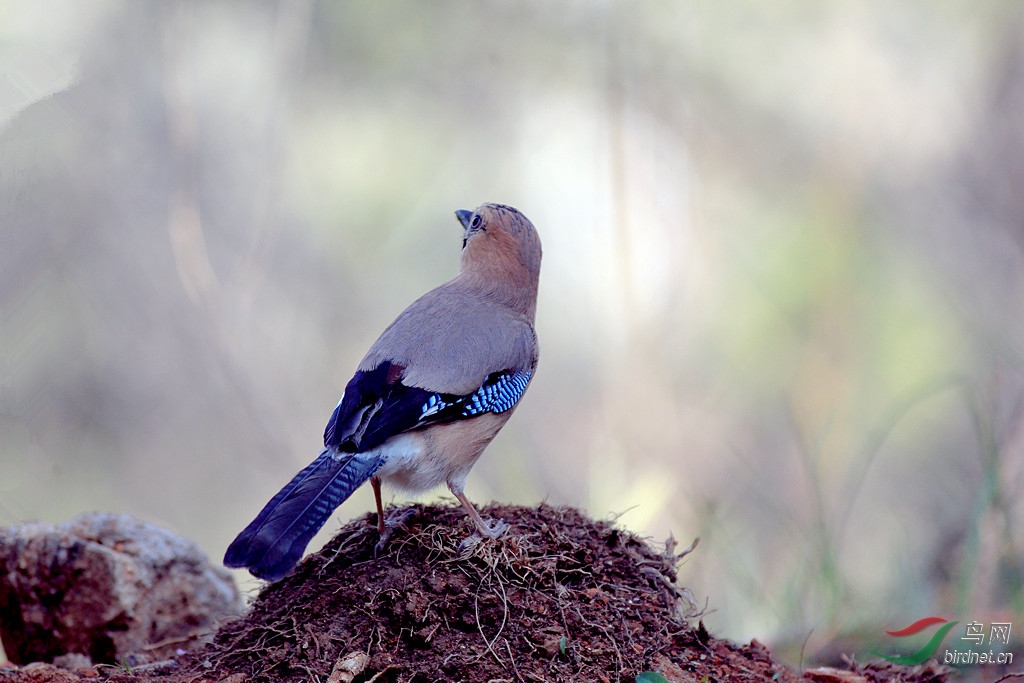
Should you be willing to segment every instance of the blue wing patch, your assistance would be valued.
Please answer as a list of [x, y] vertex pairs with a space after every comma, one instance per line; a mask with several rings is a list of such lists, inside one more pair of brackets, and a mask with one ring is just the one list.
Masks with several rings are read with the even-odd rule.
[[530, 371], [506, 371], [491, 374], [479, 389], [467, 396], [455, 396], [436, 393], [430, 395], [421, 410], [420, 423], [441, 414], [457, 417], [472, 417], [486, 412], [499, 413], [509, 410], [517, 403], [527, 388], [531, 375]]
[[530, 371], [503, 373], [496, 376], [492, 374], [488, 379], [477, 391], [466, 398], [462, 413], [467, 416], [471, 416], [486, 412], [500, 413], [510, 409], [516, 404], [525, 391], [530, 379]]

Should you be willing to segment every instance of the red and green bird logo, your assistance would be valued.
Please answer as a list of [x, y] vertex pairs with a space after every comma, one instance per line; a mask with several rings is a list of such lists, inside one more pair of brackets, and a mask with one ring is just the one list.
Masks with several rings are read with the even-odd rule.
[[946, 624], [938, 629], [928, 642], [920, 649], [912, 654], [903, 656], [887, 655], [872, 649], [873, 653], [893, 663], [912, 666], [920, 664], [932, 657], [939, 647], [946, 634], [959, 622], [955, 621], [949, 622], [939, 617], [931, 616], [919, 620], [902, 629], [894, 631], [885, 631], [888, 635], [896, 637], [905, 637], [914, 635], [936, 624]]

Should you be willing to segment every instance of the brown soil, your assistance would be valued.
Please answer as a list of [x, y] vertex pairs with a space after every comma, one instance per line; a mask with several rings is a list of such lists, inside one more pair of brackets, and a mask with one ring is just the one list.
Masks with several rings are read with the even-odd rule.
[[821, 669], [800, 676], [776, 662], [758, 641], [742, 646], [710, 637], [694, 611], [687, 592], [675, 586], [677, 561], [673, 541], [659, 549], [608, 522], [594, 522], [573, 509], [543, 505], [538, 508], [491, 506], [482, 513], [511, 523], [511, 530], [498, 540], [482, 540], [460, 550], [460, 543], [474, 530], [460, 508], [415, 505], [382, 554], [374, 558], [377, 535], [372, 514], [346, 525], [322, 551], [305, 559], [291, 575], [264, 588], [246, 616], [224, 624], [211, 644], [171, 666], [146, 670], [88, 669], [75, 674], [52, 667], [0, 670], [0, 683], [72, 683], [82, 676], [120, 681], [139, 680], [164, 683], [314, 681], [318, 683], [385, 683], [577, 681], [632, 682], [644, 671], [657, 671], [669, 681], [793, 681], [893, 680], [921, 682], [945, 680], [946, 669], [894, 667], [878, 673], [861, 668], [855, 673]]
[[[593, 523], [574, 510], [544, 506], [535, 509], [491, 507], [484, 514], [510, 522], [513, 528], [497, 541], [480, 541], [460, 555], [457, 547], [473, 530], [460, 508], [416, 507], [380, 557], [372, 557], [377, 536], [373, 514], [344, 528], [320, 553], [304, 562], [294, 574], [266, 588], [246, 618], [224, 626], [205, 658], [219, 670], [249, 673], [254, 679], [271, 681], [329, 675], [338, 656], [357, 651], [369, 653], [368, 674], [387, 673], [378, 680], [415, 682], [511, 680], [614, 681], [639, 674], [657, 657], [677, 649], [706, 655], [698, 632], [686, 624], [685, 611], [689, 606], [675, 587], [675, 558], [671, 552], [656, 554], [647, 544], [607, 523]], [[307, 605], [299, 617], [294, 606]]]

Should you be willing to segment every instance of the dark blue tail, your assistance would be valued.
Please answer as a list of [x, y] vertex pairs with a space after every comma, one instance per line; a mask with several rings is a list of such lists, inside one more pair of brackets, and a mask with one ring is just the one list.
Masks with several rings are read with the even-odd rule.
[[239, 534], [226, 551], [223, 563], [229, 567], [246, 567], [255, 576], [268, 580], [276, 580], [288, 573], [301, 557], [309, 541], [328, 519], [332, 512], [378, 469], [382, 463], [382, 458], [364, 453], [355, 454], [339, 453], [326, 449], [315, 461], [301, 471], [268, 503], [254, 520]]

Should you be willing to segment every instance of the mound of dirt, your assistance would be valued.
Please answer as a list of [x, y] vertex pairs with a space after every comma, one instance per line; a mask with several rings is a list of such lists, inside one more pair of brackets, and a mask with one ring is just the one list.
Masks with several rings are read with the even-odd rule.
[[246, 617], [224, 625], [211, 646], [186, 666], [215, 680], [230, 673], [243, 673], [255, 681], [318, 680], [355, 681], [631, 681], [643, 671], [671, 668], [700, 680], [706, 674], [719, 679], [717, 669], [725, 660], [734, 660], [751, 680], [784, 680], [796, 677], [772, 661], [766, 650], [754, 643], [744, 648], [724, 646], [687, 622], [695, 615], [689, 595], [675, 584], [677, 560], [671, 543], [659, 552], [642, 540], [606, 522], [594, 522], [572, 509], [543, 505], [537, 508], [490, 506], [483, 513], [510, 523], [510, 531], [497, 540], [481, 540], [460, 551], [460, 544], [474, 529], [459, 507], [414, 506], [382, 555], [374, 558], [375, 514], [347, 525], [321, 552], [304, 560], [293, 574], [265, 588]]
[[96, 666], [71, 671], [46, 664], [0, 667], [0, 683], [278, 683], [282, 682], [351, 683], [515, 682], [550, 681], [671, 683], [704, 681], [866, 683], [889, 680], [916, 683], [946, 680], [945, 667], [850, 666], [848, 670], [820, 668], [799, 675], [777, 663], [757, 640], [743, 646], [713, 638], [704, 628], [687, 591], [676, 585], [676, 569], [685, 552], [677, 554], [672, 540], [659, 549], [608, 522], [596, 522], [569, 508], [488, 506], [483, 514], [506, 520], [512, 527], [501, 539], [464, 543], [474, 530], [461, 508], [417, 505], [403, 510], [404, 520], [383, 552], [373, 557], [378, 536], [373, 513], [346, 525], [321, 551], [306, 558], [291, 575], [265, 587], [246, 615], [223, 624], [211, 643], [202, 650], [142, 666]]

